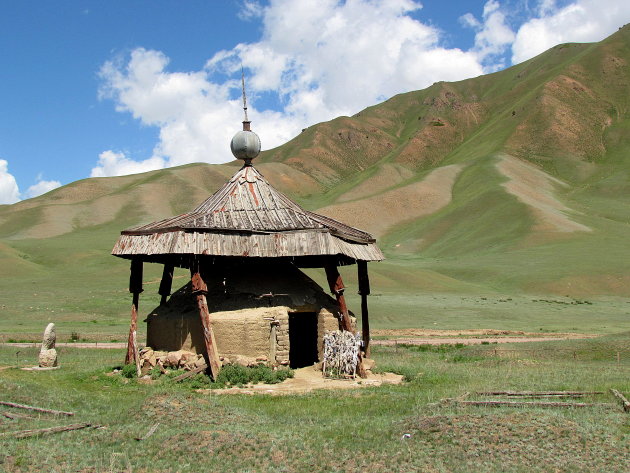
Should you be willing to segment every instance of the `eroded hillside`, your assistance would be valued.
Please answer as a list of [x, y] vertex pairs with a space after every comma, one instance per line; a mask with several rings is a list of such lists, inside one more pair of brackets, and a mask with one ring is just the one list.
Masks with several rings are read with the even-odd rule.
[[[630, 66], [630, 28], [626, 27], [601, 43], [559, 45], [536, 58], [500, 72], [454, 83], [437, 83], [424, 90], [399, 95], [354, 115], [311, 126], [285, 145], [262, 154], [255, 164], [272, 184], [308, 208], [374, 233], [389, 260], [374, 267], [375, 285], [395, 291], [472, 290], [544, 292], [578, 295], [588, 293], [630, 295], [623, 263], [630, 238]], [[108, 253], [120, 229], [188, 211], [217, 189], [235, 172], [237, 163], [222, 165], [199, 164], [129, 176], [78, 181], [39, 197], [0, 208], [0, 257], [3, 277], [17, 274], [46, 279], [69, 273], [84, 274], [97, 267], [102, 274], [83, 278], [89, 286], [99, 286], [101, 278], [124, 270]]]

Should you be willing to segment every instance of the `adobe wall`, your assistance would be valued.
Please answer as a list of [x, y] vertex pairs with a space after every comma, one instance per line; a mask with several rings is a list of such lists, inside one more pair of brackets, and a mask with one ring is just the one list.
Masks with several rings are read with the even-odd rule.
[[[204, 276], [208, 285], [207, 299], [212, 327], [220, 356], [232, 359], [238, 355], [250, 358], [265, 358], [272, 363], [288, 363], [290, 347], [289, 332], [289, 312], [309, 312], [317, 314], [317, 338], [319, 359], [323, 357], [323, 336], [326, 330], [339, 330], [339, 321], [333, 314], [337, 307], [336, 301], [326, 294], [321, 287], [292, 265], [277, 264], [273, 265], [229, 268], [214, 272], [212, 276]], [[147, 318], [147, 345], [156, 350], [170, 351], [185, 350], [200, 354], [205, 352], [205, 346], [198, 308], [189, 282], [173, 294], [166, 304], [158, 306]]]
[[273, 363], [285, 363], [289, 361], [289, 348], [288, 337], [289, 319], [287, 307], [271, 307], [212, 313], [211, 322], [220, 356], [232, 358], [238, 355], [253, 358], [264, 358]]
[[[220, 356], [231, 358], [237, 355], [254, 358], [265, 357], [270, 361], [279, 363], [288, 362], [289, 356], [288, 321], [288, 311], [286, 307], [270, 307], [217, 312], [211, 313], [211, 323]], [[149, 315], [147, 319], [147, 345], [157, 350], [170, 351], [185, 350], [200, 354], [205, 352], [205, 344], [198, 310], [193, 310]]]
[[[264, 358], [274, 364], [287, 364], [289, 360], [290, 343], [289, 336], [289, 311], [287, 307], [266, 307], [231, 311], [215, 312], [211, 314], [211, 324], [220, 356], [234, 359], [237, 355], [250, 358]], [[185, 350], [200, 354], [205, 352], [205, 346], [200, 318], [197, 309], [190, 311], [148, 316], [147, 345], [156, 350], [168, 351]], [[339, 329], [339, 321], [328, 309], [321, 309], [317, 315], [317, 343], [319, 360], [323, 359], [323, 339], [325, 332]]]

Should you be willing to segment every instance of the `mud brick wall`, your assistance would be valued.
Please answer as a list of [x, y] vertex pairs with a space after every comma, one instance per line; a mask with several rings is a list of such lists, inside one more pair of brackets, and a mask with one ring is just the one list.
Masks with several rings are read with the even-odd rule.
[[289, 364], [289, 351], [290, 347], [289, 334], [289, 316], [287, 310], [282, 314], [278, 314], [277, 317], [279, 324], [276, 328], [276, 343], [275, 362], [281, 364]]

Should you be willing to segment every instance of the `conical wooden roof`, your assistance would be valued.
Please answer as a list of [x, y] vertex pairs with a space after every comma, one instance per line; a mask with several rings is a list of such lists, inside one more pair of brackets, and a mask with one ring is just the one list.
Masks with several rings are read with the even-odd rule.
[[148, 224], [124, 230], [111, 254], [128, 258], [138, 255], [192, 254], [251, 257], [322, 256], [342, 255], [354, 260], [374, 261], [384, 259], [371, 235], [330, 218], [305, 210], [276, 189], [251, 165], [245, 165], [218, 191], [191, 212]]

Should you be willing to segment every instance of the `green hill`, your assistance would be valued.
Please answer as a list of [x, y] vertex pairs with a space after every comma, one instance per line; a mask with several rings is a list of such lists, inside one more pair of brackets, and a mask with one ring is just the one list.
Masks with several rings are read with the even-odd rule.
[[[424, 90], [399, 95], [350, 117], [342, 117], [310, 127], [281, 147], [266, 152], [254, 163], [272, 183], [304, 206], [376, 234], [388, 261], [371, 265], [374, 289], [383, 294], [382, 307], [389, 305], [387, 297], [396, 294], [548, 294], [578, 298], [630, 295], [630, 278], [625, 261], [630, 254], [630, 29], [625, 27], [599, 44], [561, 44], [533, 59], [500, 72], [454, 83], [439, 82]], [[8, 320], [35, 314], [37, 319], [83, 320], [95, 330], [117, 325], [128, 301], [125, 295], [127, 264], [108, 255], [121, 229], [190, 210], [215, 190], [236, 170], [236, 162], [223, 165], [196, 164], [130, 176], [80, 180], [33, 199], [0, 208], [0, 305]], [[159, 268], [148, 268], [145, 280], [157, 279]]]

